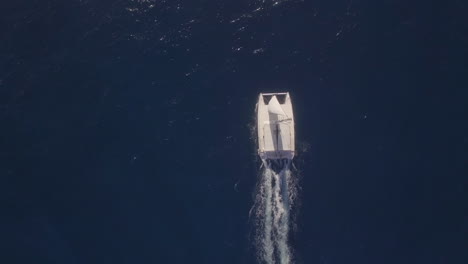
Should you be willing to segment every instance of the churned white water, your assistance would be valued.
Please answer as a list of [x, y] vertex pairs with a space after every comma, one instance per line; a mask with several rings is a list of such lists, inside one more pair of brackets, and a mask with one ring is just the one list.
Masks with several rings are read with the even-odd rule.
[[256, 228], [256, 243], [258, 255], [258, 259], [260, 263], [273, 264], [291, 264], [293, 259], [290, 246], [288, 240], [291, 224], [291, 206], [296, 195], [296, 182], [293, 178], [290, 167], [290, 162], [287, 162], [278, 168], [273, 169], [271, 163], [267, 161], [263, 161], [263, 167], [258, 186], [255, 204]]

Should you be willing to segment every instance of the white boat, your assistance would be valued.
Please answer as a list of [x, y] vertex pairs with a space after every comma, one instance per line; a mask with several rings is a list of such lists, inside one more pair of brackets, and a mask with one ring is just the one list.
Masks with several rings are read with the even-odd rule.
[[295, 143], [294, 120], [291, 100], [288, 92], [284, 93], [260, 93], [257, 105], [257, 117], [258, 147], [259, 145], [258, 154], [262, 160], [292, 160], [295, 153]]

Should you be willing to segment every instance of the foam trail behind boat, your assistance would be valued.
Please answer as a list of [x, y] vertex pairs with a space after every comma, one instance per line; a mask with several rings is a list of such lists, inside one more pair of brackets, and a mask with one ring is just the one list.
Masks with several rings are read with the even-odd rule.
[[294, 181], [291, 180], [290, 162], [286, 163], [280, 168], [279, 172], [274, 170], [271, 163], [264, 161], [263, 171], [262, 171], [256, 205], [256, 214], [258, 226], [257, 233], [257, 237], [258, 255], [260, 263], [273, 264], [288, 264], [292, 263], [292, 255], [288, 241], [290, 222], [290, 206], [292, 202], [290, 197], [296, 196], [289, 194], [297, 189], [293, 186]]
[[[262, 236], [262, 241], [263, 257], [266, 263], [274, 263], [274, 254], [273, 233], [274, 229], [273, 220], [273, 209], [272, 198], [273, 192], [272, 185], [273, 171], [265, 167], [263, 175], [263, 182], [261, 187], [264, 191], [264, 197], [258, 197], [262, 200], [261, 202], [264, 212], [264, 221], [263, 226], [264, 232]], [[262, 215], [261, 211], [258, 215]]]
[[279, 173], [275, 175], [275, 188], [276, 202], [276, 221], [275, 225], [277, 229], [277, 234], [276, 241], [278, 250], [279, 258], [280, 259], [279, 263], [285, 264], [291, 262], [290, 250], [288, 244], [289, 222], [289, 199], [287, 181], [287, 172], [290, 170], [286, 168]]

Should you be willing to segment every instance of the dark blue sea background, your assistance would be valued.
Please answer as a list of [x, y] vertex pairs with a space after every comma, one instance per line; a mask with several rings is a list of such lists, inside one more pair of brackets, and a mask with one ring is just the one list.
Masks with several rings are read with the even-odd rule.
[[260, 92], [290, 91], [295, 113], [297, 148], [296, 166], [301, 188], [295, 229], [290, 239], [296, 263], [345, 264], [468, 263], [468, 208], [467, 204], [468, 148], [468, 27], [466, 21], [468, 6], [465, 1], [277, 0], [183, 0], [67, 0], [17, 0], [1, 2], [0, 10], [0, 263], [134, 264], [139, 263], [257, 263], [253, 243], [254, 224], [248, 213], [253, 204], [260, 166], [255, 147], [255, 105]]

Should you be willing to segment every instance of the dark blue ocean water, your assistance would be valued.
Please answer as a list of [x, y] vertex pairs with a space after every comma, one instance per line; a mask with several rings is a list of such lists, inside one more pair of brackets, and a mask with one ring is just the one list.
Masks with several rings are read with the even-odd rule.
[[389, 263], [468, 263], [466, 240], [468, 230], [466, 197], [468, 148], [467, 103], [467, 29], [464, 17], [468, 10], [465, 2], [347, 0], [343, 1], [258, 1], [254, 0], [220, 1], [195, 0], [49, 1], [2, 1], [0, 5], [0, 189], [2, 205], [0, 225], [0, 263], [129, 263], [255, 263], [252, 221], [249, 217], [259, 167], [252, 133], [256, 100], [259, 92], [290, 91], [294, 106], [298, 154], [295, 163], [299, 171], [301, 191], [296, 233], [290, 237], [296, 263]]

